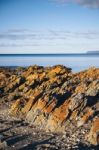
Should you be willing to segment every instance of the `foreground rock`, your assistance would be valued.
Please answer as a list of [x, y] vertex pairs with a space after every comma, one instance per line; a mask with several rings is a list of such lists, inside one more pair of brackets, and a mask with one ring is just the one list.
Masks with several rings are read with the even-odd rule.
[[64, 138], [66, 138], [73, 135], [72, 140], [74, 140], [74, 143], [78, 142], [79, 144], [81, 141], [87, 144], [89, 143], [95, 145], [99, 145], [99, 69], [91, 68], [82, 72], [74, 74], [72, 73], [70, 68], [67, 68], [63, 66], [58, 65], [53, 67], [45, 67], [35, 66], [27, 68], [19, 68], [10, 71], [5, 69], [4, 68], [0, 70], [0, 80], [1, 78], [0, 88], [1, 102], [11, 105], [10, 114], [12, 116], [20, 117], [29, 123], [31, 127], [34, 126], [42, 130], [42, 129], [48, 132], [58, 133], [62, 133]]
[[88, 136], [89, 136], [88, 139], [93, 145], [98, 145], [99, 143], [99, 118], [98, 118], [96, 119], [95, 119], [92, 125], [90, 132]]
[[72, 130], [69, 130], [69, 127], [68, 130], [69, 131], [62, 133], [57, 133], [45, 132], [34, 126], [31, 126], [23, 120], [19, 118], [13, 117], [9, 115], [9, 108], [5, 105], [1, 107], [0, 108], [0, 135], [1, 139], [0, 144], [0, 150], [40, 150], [45, 150], [43, 149], [50, 150], [61, 150], [83, 150], [98, 150], [99, 147], [91, 145], [85, 140], [84, 135], [88, 130], [88, 128], [87, 124], [82, 127], [76, 129], [75, 126], [72, 126]]

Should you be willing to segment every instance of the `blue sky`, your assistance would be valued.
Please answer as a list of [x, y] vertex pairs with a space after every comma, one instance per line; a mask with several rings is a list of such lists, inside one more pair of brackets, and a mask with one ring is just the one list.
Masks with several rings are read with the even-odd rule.
[[82, 53], [91, 50], [99, 50], [99, 0], [0, 0], [0, 53]]

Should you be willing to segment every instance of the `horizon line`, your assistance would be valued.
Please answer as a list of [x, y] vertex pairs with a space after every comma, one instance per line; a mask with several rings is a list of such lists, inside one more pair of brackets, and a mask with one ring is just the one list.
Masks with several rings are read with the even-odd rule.
[[37, 56], [42, 55], [46, 55], [44, 56], [48, 55], [52, 56], [53, 55], [92, 55], [96, 54], [99, 55], [99, 52], [88, 52], [84, 53], [1, 53], [0, 55], [3, 56], [10, 55], [14, 55], [12, 56], [17, 55], [17, 56], [20, 55], [30, 55], [28, 56], [32, 55]]

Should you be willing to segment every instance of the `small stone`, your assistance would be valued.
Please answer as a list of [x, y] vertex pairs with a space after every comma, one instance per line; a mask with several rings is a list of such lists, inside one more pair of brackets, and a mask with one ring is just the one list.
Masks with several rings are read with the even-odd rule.
[[33, 131], [33, 135], [36, 135], [35, 131], [34, 133]]
[[77, 142], [80, 142], [80, 139], [76, 139]]
[[62, 137], [64, 140], [66, 137], [65, 133]]

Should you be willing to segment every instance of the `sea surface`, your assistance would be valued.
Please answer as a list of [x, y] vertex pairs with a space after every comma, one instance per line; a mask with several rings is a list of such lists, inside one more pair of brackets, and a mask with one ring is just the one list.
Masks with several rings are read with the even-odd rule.
[[53, 54], [55, 55], [51, 54], [52, 55], [48, 54], [37, 54], [33, 55], [35, 54], [29, 55], [31, 54], [27, 54], [23, 55], [25, 54], [17, 55], [18, 54], [11, 55], [5, 54], [7, 55], [0, 55], [0, 66], [12, 67], [21, 66], [25, 67], [33, 65], [48, 66], [58, 65], [58, 64], [66, 66], [72, 68], [73, 73], [74, 72], [77, 72], [87, 69], [91, 67], [95, 67], [99, 68], [99, 55], [93, 55], [77, 54]]

